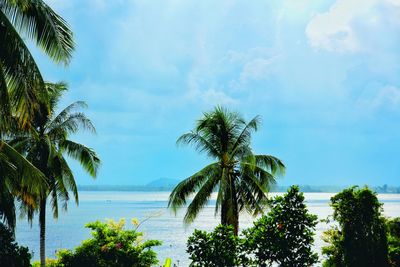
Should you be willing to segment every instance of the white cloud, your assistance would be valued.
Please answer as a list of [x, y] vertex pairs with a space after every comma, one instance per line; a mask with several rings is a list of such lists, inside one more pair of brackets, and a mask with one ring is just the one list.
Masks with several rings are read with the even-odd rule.
[[383, 88], [382, 88], [372, 102], [372, 107], [378, 108], [379, 107], [384, 107], [392, 109], [400, 109], [400, 88], [392, 86], [388, 86]]
[[379, 109], [395, 111], [394, 110], [400, 111], [400, 88], [392, 85], [388, 85], [379, 89], [377, 92], [366, 92], [360, 97], [356, 103], [356, 106], [364, 111], [370, 111], [374, 112]]
[[242, 82], [246, 82], [250, 80], [258, 80], [266, 78], [270, 73], [274, 63], [273, 59], [269, 58], [257, 58], [255, 59], [250, 61], [244, 64], [243, 69], [240, 75], [240, 79]]
[[[308, 24], [306, 28], [306, 34], [312, 47], [333, 52], [356, 52], [365, 50], [368, 45], [368, 41], [365, 34], [359, 30], [366, 30], [369, 36], [379, 33], [379, 29], [375, 26], [381, 19], [385, 19], [386, 16], [396, 14], [394, 13], [382, 12], [383, 8], [400, 8], [400, 0], [337, 0], [330, 8], [327, 12], [321, 13], [314, 16]], [[386, 25], [380, 25], [384, 27]]]

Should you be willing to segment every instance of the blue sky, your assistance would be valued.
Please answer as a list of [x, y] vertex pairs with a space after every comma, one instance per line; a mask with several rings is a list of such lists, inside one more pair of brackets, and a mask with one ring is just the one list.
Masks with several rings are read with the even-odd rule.
[[73, 164], [78, 184], [143, 184], [161, 177], [181, 179], [195, 172], [210, 160], [188, 147], [177, 147], [174, 142], [182, 134], [190, 130], [201, 114], [216, 105], [223, 105], [240, 112], [248, 119], [260, 114], [263, 120], [262, 128], [254, 135], [254, 152], [272, 154], [282, 159], [287, 166], [287, 175], [278, 182], [283, 185], [296, 184], [326, 185], [381, 184], [400, 185], [400, 4], [400, 0], [352, 0], [320, 1], [310, 0], [218, 1], [156, 0], [152, 1], [104, 0], [78, 1], [53, 0], [47, 2], [70, 23], [74, 32], [77, 45], [73, 60], [68, 68], [53, 65], [38, 49], [33, 52], [47, 80], [68, 82], [70, 90], [62, 101], [63, 106], [77, 100], [85, 100], [89, 105], [88, 113], [98, 129], [96, 137], [84, 134], [75, 137], [98, 151], [103, 163], [97, 180], [93, 181], [81, 171], [78, 165]]

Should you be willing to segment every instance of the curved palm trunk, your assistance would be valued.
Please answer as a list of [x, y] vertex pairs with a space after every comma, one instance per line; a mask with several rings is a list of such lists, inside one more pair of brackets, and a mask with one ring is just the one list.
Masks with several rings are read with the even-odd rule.
[[41, 267], [45, 267], [45, 258], [46, 260], [45, 253], [45, 240], [46, 220], [46, 198], [40, 200], [39, 222], [40, 228], [40, 265]]
[[221, 224], [224, 225], [232, 225], [234, 228], [234, 233], [237, 237], [238, 233], [239, 225], [239, 218], [238, 207], [236, 191], [234, 181], [231, 177], [229, 180], [229, 188], [227, 188], [225, 193], [226, 197], [221, 206]]

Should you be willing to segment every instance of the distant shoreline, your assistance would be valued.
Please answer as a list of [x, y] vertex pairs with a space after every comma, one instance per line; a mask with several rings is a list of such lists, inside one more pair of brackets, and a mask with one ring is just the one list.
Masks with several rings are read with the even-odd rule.
[[[79, 191], [120, 191], [143, 192], [149, 192], [153, 191], [164, 192], [169, 192], [173, 190], [174, 186], [160, 186], [160, 187], [144, 185], [145, 186], [125, 185], [81, 185], [77, 187]], [[339, 192], [345, 188], [347, 188], [350, 186], [318, 186], [300, 185], [300, 191], [307, 193], [335, 193]], [[396, 194], [400, 194], [400, 187], [383, 185], [384, 186], [368, 186], [373, 190], [378, 193]], [[276, 186], [269, 192], [286, 192], [289, 186]]]

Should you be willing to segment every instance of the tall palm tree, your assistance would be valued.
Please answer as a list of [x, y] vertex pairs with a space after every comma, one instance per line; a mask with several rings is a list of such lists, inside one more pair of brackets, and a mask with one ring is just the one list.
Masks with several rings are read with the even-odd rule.
[[[31, 128], [29, 132], [15, 137], [10, 143], [14, 148], [22, 153], [45, 175], [48, 186], [46, 191], [36, 197], [39, 215], [40, 233], [40, 254], [41, 266], [45, 266], [45, 239], [46, 205], [48, 197], [53, 211], [53, 216], [57, 219], [59, 207], [58, 203], [61, 201], [64, 209], [67, 209], [67, 205], [71, 191], [76, 203], [78, 203], [78, 192], [73, 173], [68, 165], [65, 155], [77, 160], [82, 166], [92, 177], [96, 177], [100, 161], [96, 153], [91, 149], [79, 143], [69, 140], [70, 135], [84, 129], [95, 132], [95, 129], [92, 123], [82, 112], [78, 112], [77, 109], [87, 106], [84, 102], [76, 102], [63, 109], [59, 114], [55, 114], [56, 105], [62, 93], [66, 88], [65, 84], [46, 84], [49, 94], [49, 102], [42, 105], [31, 124]], [[27, 211], [28, 219], [32, 220], [35, 210], [28, 206]]]
[[[0, 219], [8, 224], [14, 231], [15, 223], [15, 209], [14, 200], [16, 196], [20, 201], [28, 200], [27, 196], [39, 193], [44, 176], [30, 163], [7, 144], [4, 139], [12, 134], [15, 129], [10, 129], [10, 125], [14, 125], [11, 118], [18, 118], [18, 128], [25, 127], [30, 123], [30, 119], [38, 107], [38, 98], [45, 99], [47, 94], [42, 76], [37, 65], [24, 40], [28, 39], [34, 42], [39, 47], [53, 60], [57, 63], [69, 64], [74, 46], [72, 32], [66, 22], [41, 0], [0, 0]], [[17, 190], [21, 186], [25, 189], [24, 193]], [[23, 204], [29, 204], [29, 200]]]
[[191, 223], [211, 197], [212, 192], [218, 191], [215, 210], [215, 214], [221, 213], [221, 224], [233, 226], [236, 234], [238, 233], [239, 221], [239, 213], [244, 210], [255, 216], [262, 212], [267, 199], [267, 193], [275, 180], [276, 176], [284, 173], [285, 167], [281, 160], [273, 156], [254, 154], [251, 148], [251, 134], [258, 129], [261, 120], [258, 116], [247, 122], [237, 113], [228, 110], [217, 106], [212, 112], [208, 112], [198, 121], [194, 130], [181, 136], [177, 141], [178, 144], [192, 144], [200, 152], [204, 152], [215, 161], [181, 182], [175, 187], [169, 197], [169, 205], [176, 214], [177, 208], [185, 206], [189, 196], [195, 192], [194, 198], [188, 206], [184, 219], [184, 223]]

